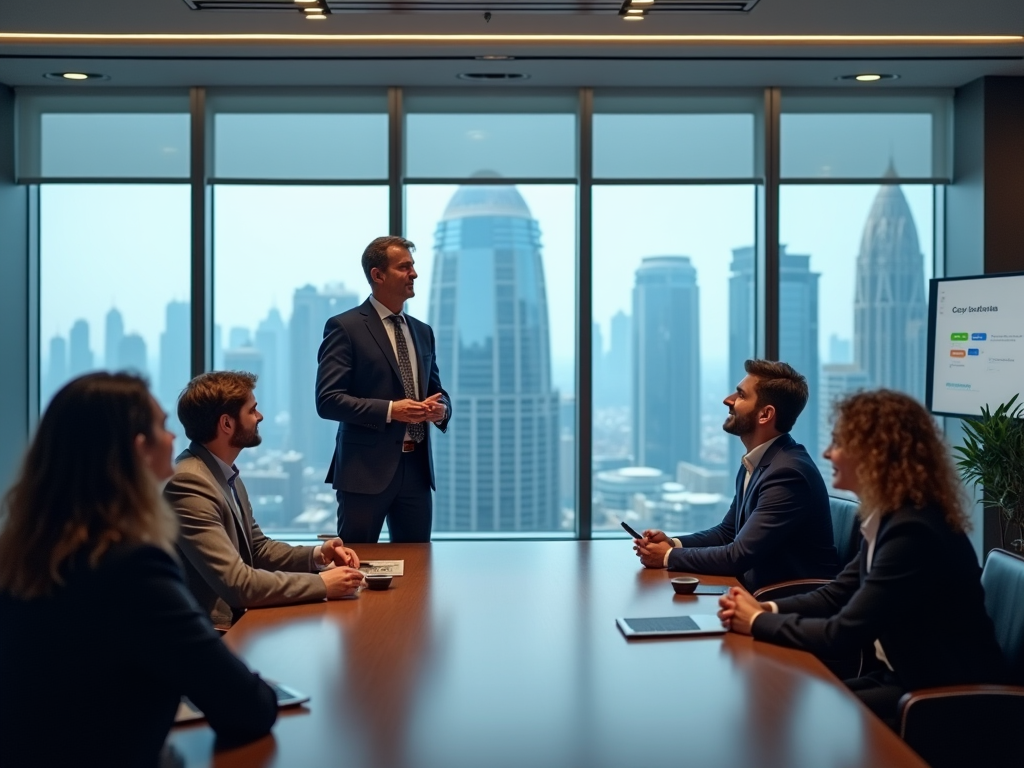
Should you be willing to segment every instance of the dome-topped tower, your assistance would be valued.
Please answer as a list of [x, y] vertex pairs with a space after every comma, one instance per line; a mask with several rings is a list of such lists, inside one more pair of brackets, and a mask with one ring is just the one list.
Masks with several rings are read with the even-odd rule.
[[[868, 374], [872, 386], [894, 388], [922, 399], [924, 392], [926, 341], [926, 301], [924, 283], [924, 262], [912, 213], [900, 186], [892, 182], [881, 187], [873, 203], [863, 231], [857, 263], [855, 306], [855, 355], [858, 366]], [[885, 176], [894, 180], [898, 178], [891, 162]]]
[[437, 228], [428, 320], [436, 337], [437, 360], [441, 378], [453, 400], [455, 415], [446, 434], [438, 437], [434, 448], [437, 489], [434, 510], [435, 531], [534, 531], [555, 529], [558, 519], [558, 398], [551, 386], [548, 315], [539, 226], [516, 187], [500, 183], [463, 185], [454, 193]]

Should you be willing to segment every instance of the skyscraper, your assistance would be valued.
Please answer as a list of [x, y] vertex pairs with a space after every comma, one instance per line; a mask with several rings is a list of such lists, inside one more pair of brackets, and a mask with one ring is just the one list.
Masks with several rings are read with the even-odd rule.
[[259, 381], [261, 409], [269, 420], [273, 420], [289, 407], [289, 374], [288, 329], [276, 307], [270, 310], [266, 318], [259, 323], [255, 336], [255, 347], [263, 354], [263, 372]]
[[434, 507], [434, 531], [519, 531], [552, 530], [558, 527], [559, 470], [558, 396], [551, 384], [548, 314], [539, 226], [516, 188], [508, 185], [469, 185], [460, 187], [450, 201], [436, 230], [434, 273], [429, 303], [429, 322], [434, 331], [441, 380], [452, 399], [455, 414], [445, 435], [433, 432], [437, 492]]
[[780, 360], [788, 363], [806, 378], [809, 392], [809, 400], [791, 432], [792, 437], [806, 448], [812, 456], [817, 454], [819, 406], [819, 318], [818, 295], [820, 273], [810, 271], [810, 255], [787, 254], [785, 246], [780, 246], [779, 340]]
[[75, 377], [94, 369], [94, 359], [89, 340], [89, 325], [85, 320], [79, 319], [73, 324], [69, 336], [69, 377]]
[[68, 359], [67, 342], [63, 337], [56, 335], [51, 338], [49, 346], [47, 374], [41, 400], [44, 407], [68, 378]]
[[160, 334], [159, 357], [160, 362], [158, 385], [156, 389], [161, 404], [168, 415], [168, 427], [178, 435], [175, 445], [178, 450], [188, 444], [183, 429], [177, 419], [177, 398], [191, 378], [191, 353], [190, 334], [191, 324], [190, 303], [180, 301], [171, 301], [166, 306], [165, 330]]
[[606, 405], [618, 407], [627, 407], [631, 404], [632, 368], [632, 330], [631, 317], [620, 310], [610, 320], [610, 343], [604, 362], [605, 390], [607, 394]]
[[326, 471], [332, 456], [338, 423], [320, 419], [316, 412], [315, 399], [315, 384], [318, 352], [327, 320], [331, 317], [356, 306], [360, 298], [340, 284], [332, 284], [319, 291], [310, 284], [294, 291], [293, 311], [289, 326], [291, 355], [290, 368], [291, 381], [290, 434], [290, 448], [303, 455], [305, 465]]
[[644, 258], [636, 273], [633, 294], [633, 454], [636, 465], [656, 468], [675, 478], [678, 462], [700, 463], [700, 382], [699, 293], [696, 270], [687, 256], [655, 256]]
[[[810, 256], [788, 253], [784, 245], [780, 245], [780, 295], [779, 340], [780, 360], [788, 363], [807, 379], [810, 399], [792, 431], [792, 437], [814, 455], [818, 447], [819, 387], [818, 288], [820, 274], [810, 271]], [[755, 252], [753, 246], [733, 249], [730, 282], [730, 323], [729, 386], [730, 390], [745, 377], [744, 361], [754, 355], [754, 340]], [[729, 466], [737, 468], [745, 450], [740, 440], [729, 438]]]
[[[900, 187], [892, 182], [881, 187], [874, 201], [863, 231], [857, 262], [854, 313], [854, 362], [868, 375], [871, 386], [897, 389], [922, 400], [924, 394], [927, 321], [927, 302], [924, 283], [924, 261], [911, 211]], [[885, 176], [895, 181], [897, 175], [891, 164]]]
[[104, 352], [105, 368], [109, 370], [118, 370], [122, 365], [119, 357], [122, 339], [124, 338], [124, 326], [122, 314], [115, 308], [111, 308], [106, 315], [105, 322]]
[[147, 375], [148, 366], [147, 355], [147, 347], [142, 336], [136, 333], [132, 333], [122, 336], [118, 345], [115, 367], [142, 375]]

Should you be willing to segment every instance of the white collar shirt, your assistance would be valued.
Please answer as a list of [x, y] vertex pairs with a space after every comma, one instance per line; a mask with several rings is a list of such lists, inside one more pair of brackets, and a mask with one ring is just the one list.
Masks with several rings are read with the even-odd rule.
[[[868, 518], [861, 523], [861, 532], [867, 545], [866, 570], [870, 572], [872, 565], [878, 531], [881, 519], [878, 512], [873, 512]], [[885, 664], [890, 671], [894, 671], [885, 654], [880, 641], [876, 639], [874, 643], [876, 657]]]
[[781, 435], [777, 436], [755, 447], [742, 457], [741, 461], [746, 470], [746, 475], [744, 480], [743, 489], [745, 495], [749, 483], [753, 473], [769, 448]]
[[[416, 349], [412, 339], [407, 318], [403, 312], [397, 313], [404, 320], [399, 326], [405, 338], [411, 367], [414, 389], [417, 394], [415, 399], [419, 400], [420, 389], [418, 359]], [[396, 324], [386, 318], [396, 314], [371, 295], [369, 301], [380, 317], [391, 344], [396, 360], [398, 359], [398, 351], [395, 331], [396, 333]], [[388, 405], [387, 422], [391, 422], [391, 414], [392, 402]], [[405, 440], [411, 439], [407, 428]]]

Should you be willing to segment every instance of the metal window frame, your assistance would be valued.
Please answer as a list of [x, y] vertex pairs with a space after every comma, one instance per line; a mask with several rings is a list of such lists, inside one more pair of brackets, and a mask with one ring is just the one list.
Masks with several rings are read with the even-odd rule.
[[[764, 88], [764, 112], [757, 129], [756, 157], [761, 175], [750, 178], [666, 179], [594, 179], [593, 174], [593, 139], [594, 89], [578, 88], [577, 119], [577, 168], [576, 177], [503, 179], [504, 183], [575, 185], [577, 194], [576, 329], [576, 434], [575, 447], [576, 501], [575, 530], [569, 534], [554, 531], [531, 534], [530, 538], [562, 539], [569, 535], [581, 540], [594, 538], [592, 509], [593, 387], [592, 331], [593, 301], [593, 186], [738, 184], [755, 186], [757, 261], [756, 266], [755, 355], [777, 360], [779, 349], [779, 225], [781, 88]], [[194, 375], [213, 368], [213, 271], [213, 184], [343, 186], [388, 185], [389, 204], [388, 219], [392, 235], [405, 233], [405, 189], [408, 184], [458, 184], [489, 183], [480, 179], [405, 178], [403, 88], [388, 88], [388, 179], [356, 180], [217, 179], [208, 174], [212, 169], [212, 116], [206, 106], [207, 90], [201, 87], [190, 88], [190, 175], [188, 179], [18, 179], [29, 186], [30, 278], [34, 298], [30, 303], [30, 332], [34, 334], [30, 352], [30, 426], [38, 421], [39, 395], [38, 347], [39, 183], [189, 183], [191, 190], [191, 370]], [[875, 179], [786, 179], [786, 183], [828, 184], [879, 183]], [[940, 218], [936, 215], [935, 275], [942, 270], [944, 257]], [[900, 181], [926, 183], [936, 187], [936, 210], [942, 205], [944, 177]]]

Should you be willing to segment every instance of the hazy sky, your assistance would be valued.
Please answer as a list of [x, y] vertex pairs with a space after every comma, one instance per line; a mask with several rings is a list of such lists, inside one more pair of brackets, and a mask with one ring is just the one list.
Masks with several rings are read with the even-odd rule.
[[[41, 336], [45, 356], [48, 339], [57, 332], [66, 336], [74, 320], [85, 318], [91, 326], [91, 345], [98, 363], [102, 361], [104, 316], [112, 305], [121, 309], [127, 332], [138, 332], [148, 341], [150, 359], [156, 358], [166, 302], [189, 296], [189, 189], [183, 185], [43, 185], [41, 211]], [[225, 335], [236, 325], [252, 329], [275, 305], [288, 320], [294, 288], [340, 281], [363, 298], [369, 292], [358, 261], [365, 243], [387, 230], [387, 190], [383, 187], [253, 187], [225, 185], [215, 192], [215, 316]], [[599, 187], [594, 190], [594, 311], [608, 341], [608, 321], [619, 310], [631, 313], [633, 275], [643, 256], [672, 254], [690, 256], [697, 270], [700, 291], [702, 360], [709, 369], [724, 367], [727, 353], [728, 280], [731, 249], [753, 244], [755, 233], [754, 189], [748, 185]], [[864, 224], [878, 188], [873, 185], [813, 186], [782, 188], [781, 239], [792, 253], [811, 254], [812, 270], [820, 272], [820, 342], [824, 361], [830, 334], [852, 338], [855, 261]], [[518, 188], [540, 224], [556, 384], [563, 392], [572, 390], [575, 349], [575, 188], [568, 185], [523, 185]], [[457, 186], [413, 186], [406, 190], [407, 234], [418, 245], [419, 288], [408, 310], [426, 320], [436, 225]], [[903, 187], [915, 219], [928, 277], [932, 274], [932, 187]]]

